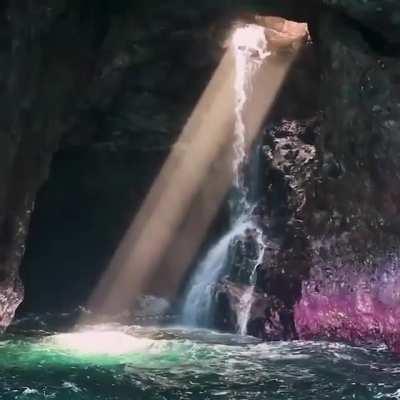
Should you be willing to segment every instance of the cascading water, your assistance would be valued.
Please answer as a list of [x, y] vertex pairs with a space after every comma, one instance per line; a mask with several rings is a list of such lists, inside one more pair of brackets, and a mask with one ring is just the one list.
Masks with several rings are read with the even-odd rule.
[[183, 315], [184, 323], [190, 325], [209, 325], [211, 316], [213, 289], [214, 285], [228, 267], [230, 246], [235, 239], [244, 234], [245, 231], [254, 227], [253, 223], [247, 219], [238, 219], [232, 229], [221, 238], [211, 249], [205, 257], [200, 263], [198, 269], [193, 278], [191, 284], [190, 289], [185, 300], [183, 311]]
[[240, 300], [237, 311], [237, 318], [238, 332], [242, 335], [246, 335], [247, 331], [247, 326], [249, 319], [251, 311], [252, 304], [257, 281], [257, 268], [263, 261], [265, 250], [265, 246], [263, 240], [263, 234], [262, 230], [258, 227], [255, 228], [256, 234], [255, 240], [256, 239], [258, 246], [258, 256], [254, 267], [250, 277], [250, 285], [245, 291]]
[[234, 180], [234, 186], [240, 189], [243, 194], [244, 201], [246, 200], [247, 188], [244, 181], [243, 164], [246, 159], [246, 125], [244, 119], [243, 112], [246, 104], [248, 93], [252, 90], [251, 83], [251, 77], [257, 70], [265, 58], [271, 54], [267, 50], [267, 42], [264, 28], [254, 25], [250, 25], [236, 30], [232, 39], [232, 44], [234, 52], [236, 72], [235, 83], [236, 104], [235, 109], [235, 127], [234, 131], [235, 137], [234, 149], [235, 157], [233, 162]]
[[[224, 273], [229, 273], [231, 265], [229, 254], [233, 241], [249, 231], [254, 232], [253, 238], [257, 243], [258, 257], [253, 262], [249, 288], [245, 291], [237, 311], [238, 332], [242, 334], [246, 333], [256, 282], [257, 267], [262, 263], [264, 254], [263, 233], [254, 218], [254, 211], [256, 202], [254, 185], [246, 179], [245, 167], [248, 161], [248, 148], [252, 145], [246, 142], [246, 124], [244, 115], [248, 94], [252, 92], [251, 79], [269, 54], [264, 28], [256, 25], [248, 25], [235, 31], [232, 40], [232, 49], [234, 54], [236, 71], [235, 82], [235, 94], [236, 98], [235, 111], [234, 142], [233, 147], [234, 153], [233, 166], [233, 189], [230, 201], [232, 220], [232, 228], [211, 249], [199, 265], [190, 283], [183, 307], [183, 323], [191, 325], [199, 325], [208, 326], [211, 321], [213, 298], [213, 290], [215, 285]], [[254, 162], [251, 166], [250, 181], [254, 172], [258, 174], [258, 166], [254, 167]], [[256, 160], [258, 160], [259, 149], [256, 145]]]

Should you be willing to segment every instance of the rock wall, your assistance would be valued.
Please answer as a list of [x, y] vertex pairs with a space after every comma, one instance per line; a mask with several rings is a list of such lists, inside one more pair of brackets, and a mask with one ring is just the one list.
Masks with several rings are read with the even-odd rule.
[[[342, 340], [354, 343], [384, 343], [398, 352], [400, 332], [397, 322], [400, 305], [397, 287], [399, 266], [398, 193], [399, 147], [398, 134], [400, 121], [399, 108], [399, 22], [397, 18], [400, 6], [394, 2], [337, 2], [325, 1], [318, 10], [318, 16], [308, 15], [312, 37], [314, 57], [303, 58], [294, 66], [266, 129], [264, 142], [266, 202], [264, 224], [267, 246], [264, 267], [260, 271], [249, 330], [258, 336], [273, 340], [293, 337]], [[238, 301], [235, 291], [225, 285], [232, 304]], [[264, 315], [260, 309], [260, 295], [263, 299]], [[304, 93], [297, 99], [293, 96], [297, 93]]]
[[93, 71], [97, 48], [96, 39], [101, 32], [98, 23], [90, 15], [78, 14], [73, 8], [59, 2], [57, 7], [47, 7], [43, 4], [36, 6], [27, 1], [5, 3], [1, 8], [0, 57], [1, 63], [0, 172], [0, 328], [7, 326], [22, 298], [22, 287], [18, 274], [18, 268], [24, 251], [26, 234], [35, 199], [36, 192], [46, 177], [53, 152], [56, 150], [59, 140], [68, 125], [71, 111], [74, 107], [73, 99], [79, 97], [87, 86], [87, 78]]
[[[272, 245], [264, 264], [264, 272], [259, 288], [275, 301], [276, 306], [266, 307], [279, 315], [277, 328], [287, 332], [288, 320], [294, 320], [293, 337], [343, 340], [354, 343], [385, 343], [392, 349], [398, 351], [400, 331], [396, 323], [400, 305], [397, 287], [399, 241], [398, 218], [399, 205], [398, 186], [400, 153], [398, 135], [400, 121], [399, 108], [399, 21], [395, 19], [400, 7], [393, 2], [334, 2], [325, 1], [329, 7], [322, 7], [317, 20], [313, 20], [311, 28], [321, 78], [317, 105], [314, 109], [315, 117], [302, 121], [297, 118], [276, 123], [266, 131], [266, 147], [267, 173], [265, 182], [269, 211], [265, 223]], [[265, 316], [265, 332], [270, 332], [270, 322]], [[317, 95], [310, 90], [311, 96]]]
[[297, 327], [303, 337], [326, 337], [360, 343], [364, 341], [384, 342], [394, 349], [398, 349], [399, 328], [393, 323], [400, 308], [395, 281], [400, 266], [398, 262], [399, 236], [398, 224], [399, 200], [399, 165], [400, 159], [398, 134], [400, 125], [400, 83], [398, 79], [400, 60], [397, 48], [400, 42], [399, 25], [395, 18], [399, 10], [393, 2], [381, 2], [379, 7], [373, 1], [364, 3], [348, 2], [349, 19], [333, 14], [321, 15], [318, 41], [323, 70], [321, 91], [324, 116], [321, 125], [321, 137], [318, 151], [320, 167], [315, 191], [310, 200], [311, 206], [307, 228], [313, 253], [310, 279], [303, 284], [302, 298], [296, 310]]

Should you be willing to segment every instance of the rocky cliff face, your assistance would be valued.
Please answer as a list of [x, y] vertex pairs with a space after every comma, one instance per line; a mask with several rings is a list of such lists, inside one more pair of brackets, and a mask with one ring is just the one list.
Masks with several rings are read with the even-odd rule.
[[7, 326], [22, 298], [22, 287], [18, 275], [18, 268], [24, 251], [26, 234], [37, 191], [47, 175], [52, 155], [56, 149], [60, 138], [70, 122], [71, 112], [76, 105], [73, 100], [83, 94], [88, 85], [87, 77], [92, 74], [96, 57], [97, 46], [96, 39], [100, 32], [98, 24], [90, 15], [77, 14], [74, 10], [65, 4], [58, 7], [47, 7], [43, 4], [34, 6], [31, 2], [23, 2], [2, 4], [1, 15], [2, 20], [0, 53], [1, 67], [1, 93], [0, 146], [0, 271], [0, 328]]
[[[323, 77], [321, 89], [324, 113], [318, 152], [320, 165], [315, 193], [310, 199], [311, 206], [307, 227], [313, 254], [310, 280], [304, 284], [302, 299], [296, 311], [298, 329], [303, 337], [319, 336], [360, 342], [364, 341], [386, 342], [393, 350], [398, 348], [399, 329], [392, 321], [396, 320], [400, 305], [397, 289], [399, 235], [398, 225], [399, 149], [398, 133], [400, 121], [399, 104], [400, 87], [398, 79], [399, 61], [398, 45], [400, 38], [395, 16], [399, 9], [391, 2], [381, 2], [379, 6], [373, 2], [365, 2], [364, 6], [350, 1], [348, 13], [359, 21], [326, 14], [321, 19], [319, 41], [320, 56], [323, 61]], [[386, 25], [380, 23], [381, 18], [387, 21]], [[391, 9], [393, 18], [386, 14]]]
[[[380, 6], [372, 2], [328, 2], [333, 8], [323, 8], [312, 31], [321, 76], [318, 107], [314, 109], [315, 117], [301, 123], [298, 118], [276, 124], [267, 134], [266, 145], [267, 172], [266, 183], [270, 212], [266, 220], [275, 239], [275, 249], [265, 261], [264, 288], [259, 288], [277, 300], [281, 332], [287, 330], [287, 318], [294, 318], [296, 328], [293, 334], [305, 338], [324, 338], [344, 340], [355, 343], [385, 343], [394, 350], [398, 351], [400, 331], [397, 322], [400, 308], [398, 286], [398, 206], [399, 120], [399, 83], [398, 22], [394, 17], [399, 10], [393, 2], [379, 2]], [[266, 318], [265, 326], [268, 333], [270, 324]]]
[[[252, 316], [248, 331], [271, 340], [291, 337], [336, 339], [356, 343], [385, 343], [392, 349], [398, 352], [400, 331], [397, 323], [400, 309], [398, 285], [399, 267], [398, 257], [399, 241], [398, 218], [399, 120], [399, 22], [396, 18], [400, 7], [393, 2], [337, 2], [325, 1], [319, 9], [317, 18], [309, 17], [313, 45], [309, 52], [314, 56], [301, 57], [293, 68], [265, 132], [264, 146], [266, 203], [264, 222], [267, 244], [264, 268], [260, 270]], [[242, 292], [226, 284], [220, 288], [221, 314], [230, 302], [233, 310]], [[236, 321], [230, 319], [231, 330]]]

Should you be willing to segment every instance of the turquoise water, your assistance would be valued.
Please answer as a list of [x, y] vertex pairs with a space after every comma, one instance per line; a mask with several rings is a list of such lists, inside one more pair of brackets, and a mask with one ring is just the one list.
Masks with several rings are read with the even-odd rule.
[[400, 399], [400, 361], [382, 348], [355, 348], [340, 344], [320, 342], [261, 343], [254, 339], [222, 334], [205, 330], [190, 330], [178, 328], [148, 328], [132, 326], [105, 325], [73, 335], [57, 334], [43, 330], [27, 330], [5, 336], [0, 343], [0, 399], [113, 400], [175, 400], [247, 399], [301, 400], [326, 399]]

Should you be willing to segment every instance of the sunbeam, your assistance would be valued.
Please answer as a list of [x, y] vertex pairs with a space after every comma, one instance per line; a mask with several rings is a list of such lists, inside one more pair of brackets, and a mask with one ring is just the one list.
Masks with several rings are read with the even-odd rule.
[[[274, 101], [299, 48], [291, 44], [304, 40], [305, 30], [290, 40], [290, 51], [279, 51], [288, 48], [288, 43], [281, 44], [276, 40], [267, 48], [260, 47], [259, 37], [260, 31], [268, 37], [268, 29], [256, 24], [237, 28], [233, 33], [231, 42], [220, 64], [183, 130], [170, 155], [153, 185], [142, 206], [124, 237], [110, 264], [88, 302], [94, 320], [101, 315], [112, 315], [131, 308], [136, 298], [148, 288], [153, 276], [157, 275], [157, 281], [164, 281], [166, 295], [173, 297], [189, 264], [199, 247], [225, 195], [232, 184], [232, 165], [236, 139], [234, 134], [237, 93], [237, 77], [242, 73], [237, 69], [250, 67], [237, 62], [237, 52], [251, 52], [252, 62], [258, 66], [251, 71], [246, 102], [242, 108], [242, 123], [247, 126], [242, 151], [246, 153], [256, 137]], [[271, 51], [274, 57], [265, 57]], [[278, 31], [273, 30], [275, 37]]]

